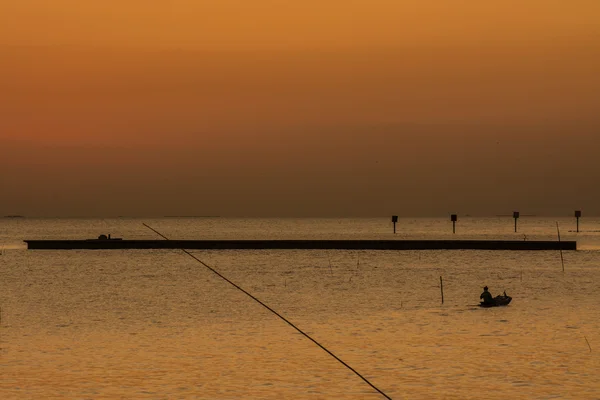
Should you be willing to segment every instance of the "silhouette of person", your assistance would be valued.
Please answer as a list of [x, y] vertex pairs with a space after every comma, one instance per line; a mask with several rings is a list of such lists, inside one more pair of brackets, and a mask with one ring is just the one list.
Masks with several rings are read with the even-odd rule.
[[480, 295], [480, 299], [482, 299], [484, 304], [489, 304], [493, 303], [493, 299], [492, 294], [488, 291], [488, 287], [486, 286], [482, 289], [484, 289], [483, 293]]

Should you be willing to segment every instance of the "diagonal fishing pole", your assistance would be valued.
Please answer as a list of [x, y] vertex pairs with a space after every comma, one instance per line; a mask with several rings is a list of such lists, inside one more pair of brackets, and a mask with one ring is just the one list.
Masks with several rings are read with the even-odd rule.
[[[318, 346], [343, 365], [355, 374], [375, 390], [387, 399], [391, 400], [391, 398], [381, 390], [374, 385], [357, 371], [326, 348], [310, 336], [280, 314], [254, 296], [230, 280], [213, 268], [208, 265], [185, 249], [181, 248], [180, 250], [191, 257], [198, 262], [225, 281], [239, 290], [261, 305], [293, 328]], [[170, 240], [170, 239], [147, 224], [143, 223], [143, 225], [157, 234], [166, 240]]]

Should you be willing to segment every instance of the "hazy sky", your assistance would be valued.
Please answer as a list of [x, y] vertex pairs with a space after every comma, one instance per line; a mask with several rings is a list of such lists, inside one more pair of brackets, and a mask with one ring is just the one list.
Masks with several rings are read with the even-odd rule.
[[440, 216], [452, 213], [479, 215], [508, 214], [517, 209], [526, 214], [571, 215], [576, 208], [588, 215], [600, 214], [600, 0], [371, 0], [367, 1], [337, 0], [170, 0], [2, 0], [0, 10], [0, 213], [37, 216], [196, 215], [251, 216]]

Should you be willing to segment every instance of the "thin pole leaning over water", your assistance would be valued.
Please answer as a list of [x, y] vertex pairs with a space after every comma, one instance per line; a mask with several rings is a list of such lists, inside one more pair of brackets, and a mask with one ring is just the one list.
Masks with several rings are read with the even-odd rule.
[[585, 339], [590, 351], [591, 354], [592, 350], [592, 349], [588, 340], [587, 337], [584, 336], [584, 340]]
[[558, 239], [559, 244], [560, 258], [561, 256], [562, 271], [564, 274], [564, 260], [563, 255], [561, 242], [560, 235], [558, 220], [556, 223]]
[[[180, 250], [198, 262], [225, 281], [239, 290], [268, 310], [318, 346], [343, 365], [355, 374], [370, 386], [387, 399], [391, 400], [391, 398], [381, 390], [375, 386], [368, 380], [354, 369], [306, 333], [300, 329], [280, 314], [254, 296], [242, 288], [208, 265], [188, 251], [182, 248]], [[170, 240], [168, 238], [147, 224], [143, 223], [143, 225], [157, 234], [166, 240]]]

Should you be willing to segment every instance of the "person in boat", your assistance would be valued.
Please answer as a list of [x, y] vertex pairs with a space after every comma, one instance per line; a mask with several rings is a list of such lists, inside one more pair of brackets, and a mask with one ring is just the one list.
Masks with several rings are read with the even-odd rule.
[[483, 293], [480, 295], [480, 299], [484, 300], [481, 303], [488, 304], [494, 303], [493, 297], [491, 293], [488, 291], [488, 287], [486, 286], [482, 289], [484, 289]]

